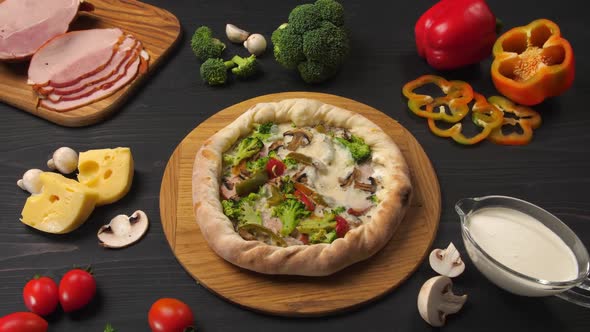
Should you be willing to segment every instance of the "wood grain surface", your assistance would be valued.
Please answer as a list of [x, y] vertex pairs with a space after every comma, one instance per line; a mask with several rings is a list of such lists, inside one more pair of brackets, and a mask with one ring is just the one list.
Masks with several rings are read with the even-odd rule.
[[159, 65], [180, 36], [180, 25], [178, 19], [168, 11], [134, 0], [88, 0], [96, 9], [91, 12], [80, 12], [76, 20], [72, 23], [71, 30], [76, 30], [117, 27], [134, 36], [143, 43], [144, 48], [150, 56], [148, 72], [139, 74], [132, 82], [106, 98], [85, 106], [66, 112], [56, 112], [37, 106], [37, 98], [31, 87], [27, 83], [28, 62], [18, 63], [0, 63], [0, 100], [22, 110], [63, 126], [76, 127], [91, 125], [105, 119], [122, 106], [126, 100], [132, 93]]
[[[570, 90], [533, 108], [542, 114], [543, 122], [529, 145], [516, 147], [500, 146], [487, 141], [475, 146], [467, 147], [433, 135], [424, 120], [410, 112], [401, 91], [405, 83], [425, 74], [438, 74], [448, 79], [465, 80], [486, 97], [497, 94], [490, 76], [491, 57], [476, 65], [455, 71], [437, 72], [417, 55], [413, 28], [416, 21], [437, 0], [407, 1], [342, 0], [352, 45], [350, 56], [335, 79], [318, 85], [307, 85], [294, 73], [280, 66], [269, 51], [260, 60], [262, 75], [251, 81], [232, 80], [223, 87], [208, 87], [199, 76], [199, 63], [190, 47], [190, 36], [197, 27], [207, 24], [223, 42], [225, 23], [231, 23], [268, 38], [302, 0], [198, 0], [141, 0], [175, 14], [182, 24], [183, 35], [165, 62], [125, 104], [121, 110], [102, 122], [83, 128], [69, 128], [56, 125], [0, 102], [0, 316], [27, 310], [22, 300], [23, 285], [35, 274], [51, 275], [57, 282], [70, 267], [92, 264], [97, 282], [97, 295], [88, 307], [76, 313], [58, 312], [48, 318], [50, 331], [103, 331], [108, 322], [119, 332], [150, 331], [147, 314], [152, 304], [161, 297], [177, 298], [189, 305], [195, 315], [195, 326], [198, 332], [437, 332], [420, 317], [415, 302], [423, 282], [436, 275], [426, 258], [411, 275], [393, 291], [357, 309], [320, 318], [310, 317], [287, 318], [248, 310], [223, 299], [201, 285], [181, 266], [171, 250], [160, 221], [159, 194], [166, 164], [182, 139], [208, 118], [225, 108], [256, 96], [288, 91], [311, 91], [344, 96], [372, 106], [397, 121], [416, 138], [434, 166], [441, 189], [441, 218], [432, 248], [446, 248], [452, 241], [466, 263], [464, 274], [452, 280], [455, 294], [468, 294], [468, 301], [460, 312], [447, 317], [443, 332], [590, 332], [590, 311], [555, 297], [533, 298], [517, 296], [504, 291], [487, 280], [473, 265], [462, 242], [460, 221], [453, 207], [462, 198], [497, 194], [517, 197], [537, 204], [561, 218], [590, 249], [590, 113], [587, 106], [590, 86], [590, 36], [585, 0], [557, 1], [544, 0], [486, 1], [494, 14], [502, 20], [506, 30], [545, 16], [559, 24], [562, 34], [573, 46], [576, 58], [576, 78]], [[97, 208], [83, 226], [68, 235], [48, 235], [25, 226], [18, 220], [28, 194], [16, 187], [16, 181], [30, 168], [44, 168], [54, 149], [67, 145], [78, 151], [125, 146], [132, 148], [135, 165], [135, 175], [131, 191], [120, 202]], [[138, 209], [144, 210], [150, 219], [150, 229], [141, 241], [123, 250], [108, 250], [98, 246], [96, 232], [118, 214], [129, 214]], [[249, 54], [241, 45], [228, 43], [223, 57]], [[468, 118], [464, 129], [471, 124]]]
[[[333, 95], [304, 92], [293, 92], [267, 95], [250, 99], [222, 110], [202, 123], [183, 139], [171, 157], [164, 174], [160, 195], [160, 209], [164, 232], [175, 256], [183, 266], [198, 282], [225, 299], [251, 309], [277, 315], [294, 316], [314, 316], [332, 313], [358, 306], [380, 297], [395, 288], [410, 276], [425, 256], [435, 236], [440, 216], [440, 191], [435, 172], [427, 156], [415, 138], [395, 120], [367, 105], [345, 98]], [[192, 174], [194, 158], [203, 141], [237, 118], [242, 113], [257, 103], [278, 101], [289, 98], [307, 98], [314, 99], [359, 113], [376, 123], [393, 138], [400, 148], [410, 167], [414, 189], [414, 195], [406, 216], [391, 240], [379, 253], [367, 260], [353, 265], [328, 277], [274, 276], [255, 273], [230, 264], [218, 256], [209, 248], [200, 231], [193, 212], [192, 195]]]

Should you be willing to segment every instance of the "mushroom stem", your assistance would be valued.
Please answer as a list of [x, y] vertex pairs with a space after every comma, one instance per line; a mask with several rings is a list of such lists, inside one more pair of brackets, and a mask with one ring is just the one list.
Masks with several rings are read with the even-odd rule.
[[451, 290], [450, 290], [442, 294], [442, 299], [443, 301], [439, 304], [438, 309], [446, 315], [456, 313], [460, 311], [467, 299], [467, 295], [463, 295], [459, 296], [453, 294]]

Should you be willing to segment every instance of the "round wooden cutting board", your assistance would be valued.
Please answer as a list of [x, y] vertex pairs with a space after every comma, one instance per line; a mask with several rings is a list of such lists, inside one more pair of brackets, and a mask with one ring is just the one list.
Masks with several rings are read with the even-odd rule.
[[[425, 257], [435, 237], [440, 217], [440, 188], [433, 168], [427, 156], [415, 138], [397, 122], [386, 115], [368, 106], [352, 100], [333, 95], [304, 92], [290, 92], [262, 96], [245, 101], [220, 111], [202, 123], [183, 139], [170, 158], [163, 177], [160, 195], [160, 209], [164, 232], [175, 255], [184, 268], [203, 286], [227, 300], [256, 311], [285, 316], [318, 316], [353, 308], [380, 297], [397, 287], [413, 273]], [[243, 269], [226, 262], [211, 250], [202, 236], [193, 212], [192, 195], [192, 173], [194, 157], [202, 142], [228, 124], [253, 105], [262, 102], [277, 101], [288, 98], [312, 98], [359, 113], [376, 123], [393, 138], [403, 153], [411, 169], [414, 194], [408, 212], [390, 242], [379, 252], [368, 260], [353, 265], [335, 274], [325, 277], [275, 276], [260, 274]]]

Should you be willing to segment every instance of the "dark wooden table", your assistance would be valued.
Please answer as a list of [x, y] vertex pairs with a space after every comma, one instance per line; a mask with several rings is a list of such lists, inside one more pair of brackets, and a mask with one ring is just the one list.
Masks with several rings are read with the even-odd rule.
[[[252, 82], [233, 82], [222, 88], [209, 88], [199, 78], [199, 65], [189, 47], [190, 36], [198, 25], [209, 25], [222, 38], [227, 22], [267, 36], [283, 21], [298, 1], [187, 1], [148, 0], [178, 15], [185, 33], [178, 47], [165, 64], [116, 115], [101, 124], [79, 129], [62, 128], [2, 104], [0, 130], [0, 316], [25, 309], [21, 294], [24, 283], [36, 273], [47, 274], [58, 279], [71, 266], [93, 264], [98, 284], [98, 295], [90, 307], [74, 315], [58, 312], [49, 318], [52, 331], [101, 331], [108, 322], [121, 331], [148, 331], [147, 312], [154, 301], [161, 297], [176, 297], [188, 303], [194, 310], [198, 331], [426, 331], [431, 329], [417, 314], [416, 299], [422, 283], [435, 274], [425, 261], [411, 278], [381, 300], [351, 312], [319, 319], [286, 319], [252, 312], [229, 303], [197, 284], [176, 261], [165, 239], [159, 217], [158, 201], [161, 178], [169, 156], [183, 137], [207, 117], [228, 106], [248, 98], [274, 92], [304, 90], [331, 93], [351, 98], [370, 105], [398, 120], [418, 139], [432, 160], [438, 175], [442, 192], [442, 211], [440, 227], [434, 245], [442, 248], [453, 240], [467, 261], [466, 273], [455, 280], [456, 293], [468, 293], [469, 299], [462, 311], [449, 319], [446, 329], [450, 331], [589, 331], [590, 311], [556, 298], [528, 298], [515, 296], [499, 289], [485, 279], [468, 260], [461, 240], [459, 221], [452, 206], [459, 198], [492, 194], [515, 196], [540, 205], [558, 216], [574, 230], [586, 245], [590, 248], [590, 114], [588, 103], [590, 92], [590, 56], [588, 20], [580, 0], [563, 2], [530, 0], [493, 2], [491, 8], [507, 27], [522, 25], [541, 17], [555, 20], [576, 51], [577, 75], [573, 88], [560, 97], [552, 99], [535, 108], [543, 115], [543, 124], [531, 144], [521, 147], [499, 146], [486, 142], [475, 147], [464, 147], [434, 136], [428, 131], [425, 121], [410, 114], [400, 93], [404, 83], [422, 74], [435, 73], [416, 55], [413, 33], [414, 21], [435, 1], [344, 1], [353, 47], [349, 61], [334, 81], [310, 87], [274, 62], [270, 52], [260, 61], [265, 75]], [[98, 209], [83, 227], [68, 235], [54, 236], [38, 232], [19, 223], [20, 212], [27, 195], [14, 184], [28, 168], [42, 168], [52, 151], [62, 145], [79, 150], [124, 146], [131, 146], [136, 163], [136, 174], [131, 193], [115, 204]], [[96, 230], [118, 213], [130, 213], [141, 208], [150, 216], [151, 225], [147, 236], [138, 244], [123, 250], [105, 250], [97, 245]], [[477, 66], [445, 74], [446, 78], [467, 80], [478, 91], [488, 96], [497, 94], [489, 78], [490, 58]], [[225, 54], [246, 54], [243, 48], [231, 45]]]

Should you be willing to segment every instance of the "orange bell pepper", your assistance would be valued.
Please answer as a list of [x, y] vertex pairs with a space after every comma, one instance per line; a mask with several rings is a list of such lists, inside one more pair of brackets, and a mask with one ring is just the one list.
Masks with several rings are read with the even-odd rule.
[[[516, 105], [506, 98], [499, 96], [493, 96], [488, 98], [488, 102], [498, 108], [505, 114], [510, 113], [510, 116], [504, 116], [501, 126], [494, 129], [490, 134], [488, 139], [497, 144], [504, 145], [524, 145], [529, 143], [532, 139], [534, 130], [541, 126], [542, 120], [540, 114], [528, 107]], [[522, 129], [522, 133], [512, 132], [509, 134], [505, 134], [502, 129], [505, 126], [510, 126], [514, 127], [518, 126]]]
[[530, 106], [541, 103], [545, 98], [559, 95], [569, 89], [573, 82], [575, 69], [573, 49], [568, 41], [561, 37], [560, 28], [553, 22], [546, 19], [538, 19], [525, 26], [513, 28], [498, 38], [493, 48], [494, 59], [491, 69], [492, 80], [497, 90], [505, 96], [517, 103]]

